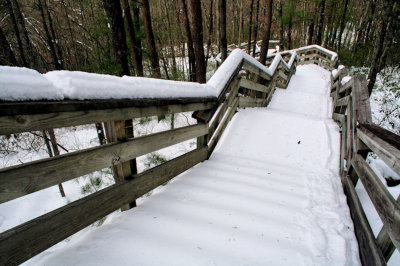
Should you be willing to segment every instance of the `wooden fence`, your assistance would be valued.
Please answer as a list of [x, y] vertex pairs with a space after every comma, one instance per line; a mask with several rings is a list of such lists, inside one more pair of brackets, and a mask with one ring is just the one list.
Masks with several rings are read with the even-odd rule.
[[[400, 137], [395, 134], [372, 123], [366, 77], [358, 76], [342, 81], [347, 72], [345, 68], [338, 68], [332, 78], [331, 95], [334, 100], [333, 118], [341, 125], [341, 151], [340, 166], [342, 183], [351, 212], [359, 245], [360, 257], [363, 265], [385, 265], [395, 250], [400, 248], [400, 210], [399, 197], [396, 201], [368, 164], [366, 158], [369, 152], [373, 152], [400, 176]], [[383, 227], [375, 238], [355, 190], [358, 179], [360, 179], [383, 223]]]
[[[195, 165], [209, 158], [217, 144], [224, 130], [238, 108], [267, 106], [276, 88], [286, 88], [291, 77], [295, 73], [296, 65], [313, 63], [330, 70], [337, 66], [337, 58], [320, 46], [312, 46], [287, 52], [268, 57], [268, 68], [256, 63], [247, 56], [235, 61], [225, 61], [217, 71], [224, 71], [224, 64], [234, 64], [234, 71], [230, 72], [218, 97], [157, 99], [76, 101], [0, 102], [0, 135], [104, 122], [108, 125], [107, 144], [36, 161], [6, 168], [0, 170], [0, 204], [112, 165], [116, 169], [120, 167], [122, 174], [115, 170], [116, 183], [108, 187], [6, 231], [0, 234], [0, 265], [21, 263], [61, 241], [110, 213], [126, 205]], [[335, 101], [335, 109], [334, 118], [342, 123], [342, 162], [347, 159], [349, 168], [342, 172], [342, 177], [355, 225], [363, 262], [371, 256], [368, 251], [381, 252], [376, 243], [371, 240], [371, 231], [364, 228], [368, 224], [360, 209], [359, 202], [354, 191], [355, 176], [361, 176], [362, 181], [369, 179], [372, 187], [377, 178], [368, 169], [363, 156], [369, 147], [380, 156], [386, 156], [385, 160], [398, 172], [399, 147], [393, 144], [399, 141], [397, 136], [386, 137], [390, 133], [363, 120], [364, 116], [359, 111], [362, 105], [368, 106], [363, 94], [354, 94], [356, 85], [340, 85], [343, 69], [333, 79], [332, 94]], [[112, 132], [121, 136], [121, 121], [136, 118], [178, 113], [193, 112], [193, 117], [197, 119], [198, 124], [134, 138], [124, 137], [112, 137]], [[124, 171], [124, 164], [140, 156], [197, 137], [197, 149], [138, 174], [132, 174], [128, 171]], [[399, 208], [383, 187], [377, 197], [378, 206], [385, 206], [383, 213], [385, 226], [381, 242], [386, 244], [383, 250], [394, 249], [387, 241], [391, 239], [398, 248]], [[373, 257], [378, 261], [384, 261], [380, 254]], [[349, 184], [349, 176], [354, 178]]]

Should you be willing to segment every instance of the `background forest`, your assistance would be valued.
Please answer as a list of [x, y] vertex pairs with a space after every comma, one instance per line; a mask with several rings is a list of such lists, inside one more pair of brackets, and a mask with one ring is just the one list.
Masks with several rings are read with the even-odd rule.
[[[346, 0], [282, 0], [278, 1], [256, 0], [234, 0], [230, 1], [210, 0], [161, 0], [119, 1], [65, 0], [36, 0], [32, 1], [18, 0], [0, 0], [0, 39], [2, 47], [0, 59], [1, 64], [24, 66], [43, 72], [56, 69], [77, 70], [100, 73], [157, 76], [157, 72], [150, 71], [151, 67], [161, 68], [163, 78], [186, 80], [191, 77], [183, 75], [195, 65], [188, 67], [184, 60], [188, 56], [190, 61], [194, 61], [194, 55], [189, 54], [197, 37], [204, 43], [205, 64], [221, 50], [221, 32], [226, 31], [227, 44], [238, 44], [255, 39], [262, 39], [268, 15], [268, 6], [272, 3], [272, 18], [270, 39], [280, 40], [281, 49], [291, 49], [311, 44], [319, 44], [325, 47], [339, 52], [342, 63], [348, 66], [369, 66], [375, 61], [374, 52], [379, 48], [380, 63], [377, 67], [377, 73], [387, 65], [398, 66], [400, 59], [400, 52], [396, 45], [399, 40], [399, 8], [395, 1], [371, 0], [350, 1]], [[129, 68], [122, 70], [113, 57], [113, 43], [112, 28], [121, 21], [115, 21], [114, 16], [123, 16], [125, 31], [119, 33], [126, 42], [120, 43], [122, 54], [128, 61]], [[221, 23], [222, 14], [226, 14], [226, 23]]]

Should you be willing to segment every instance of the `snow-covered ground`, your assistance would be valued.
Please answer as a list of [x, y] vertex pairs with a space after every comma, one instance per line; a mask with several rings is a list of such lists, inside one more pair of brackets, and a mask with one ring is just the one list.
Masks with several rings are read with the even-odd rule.
[[26, 262], [30, 265], [119, 265], [126, 264], [149, 265], [353, 265], [359, 265], [358, 249], [349, 212], [339, 178], [339, 148], [340, 138], [338, 126], [330, 119], [331, 105], [329, 94], [329, 72], [312, 65], [299, 66], [287, 90], [277, 90], [268, 108], [240, 110], [233, 118], [211, 158], [177, 177], [158, 193], [141, 202], [138, 207], [123, 213], [114, 214], [100, 227], [82, 234], [68, 243], [61, 243]]

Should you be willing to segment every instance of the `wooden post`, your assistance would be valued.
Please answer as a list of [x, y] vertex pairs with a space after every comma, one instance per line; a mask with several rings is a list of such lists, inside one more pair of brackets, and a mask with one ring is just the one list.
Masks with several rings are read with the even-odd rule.
[[[133, 129], [133, 120], [118, 120], [120, 121], [108, 122], [104, 123], [106, 132], [107, 142], [110, 143], [120, 141], [124, 141], [130, 138], [134, 138]], [[130, 178], [137, 173], [136, 159], [129, 160], [131, 161], [122, 162], [113, 166], [114, 178], [116, 183], [119, 183], [125, 180]], [[136, 201], [134, 201], [121, 207], [121, 210], [124, 211], [136, 207]]]

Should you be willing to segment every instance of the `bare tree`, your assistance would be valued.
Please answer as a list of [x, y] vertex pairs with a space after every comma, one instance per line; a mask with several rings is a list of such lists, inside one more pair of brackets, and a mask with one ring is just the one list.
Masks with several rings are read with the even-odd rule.
[[181, 0], [181, 5], [183, 12], [183, 24], [184, 24], [187, 46], [188, 50], [189, 64], [190, 80], [192, 81], [196, 81], [196, 66], [194, 52], [194, 48], [191, 30], [190, 25], [187, 8], [185, 0]]
[[202, 83], [206, 83], [206, 71], [203, 41], [202, 15], [201, 6], [200, 0], [191, 0], [191, 10], [193, 29], [193, 37], [195, 54], [196, 68], [196, 74], [197, 82]]
[[123, 8], [129, 37], [131, 48], [134, 66], [136, 73], [137, 76], [143, 76], [143, 66], [141, 58], [139, 54], [141, 48], [138, 42], [135, 29], [132, 18], [131, 13], [130, 5], [128, 0], [123, 0]]
[[119, 73], [121, 75], [130, 75], [129, 66], [128, 64], [126, 38], [124, 24], [120, 2], [111, 0], [103, 0], [105, 10], [109, 18], [112, 36], [113, 49], [114, 53], [114, 57], [116, 64], [121, 66]]
[[226, 27], [226, 0], [219, 0], [219, 45], [221, 54], [221, 58], [222, 62], [227, 58], [227, 46]]
[[153, 76], [156, 78], [161, 78], [161, 75], [158, 55], [155, 42], [154, 36], [151, 19], [149, 0], [142, 0], [142, 7], [144, 24], [146, 36], [147, 46], [149, 54], [149, 58], [151, 67], [152, 68]]
[[262, 42], [260, 54], [260, 62], [265, 65], [268, 51], [270, 36], [271, 29], [272, 15], [272, 8], [273, 0], [267, 0], [266, 8], [265, 23], [265, 28], [264, 30]]
[[318, 25], [316, 44], [321, 45], [322, 41], [322, 38], [324, 26], [325, 6], [326, 0], [321, 0], [320, 9], [320, 17]]
[[18, 66], [18, 63], [6, 37], [4, 34], [4, 33], [0, 26], [0, 65], [5, 65]]

